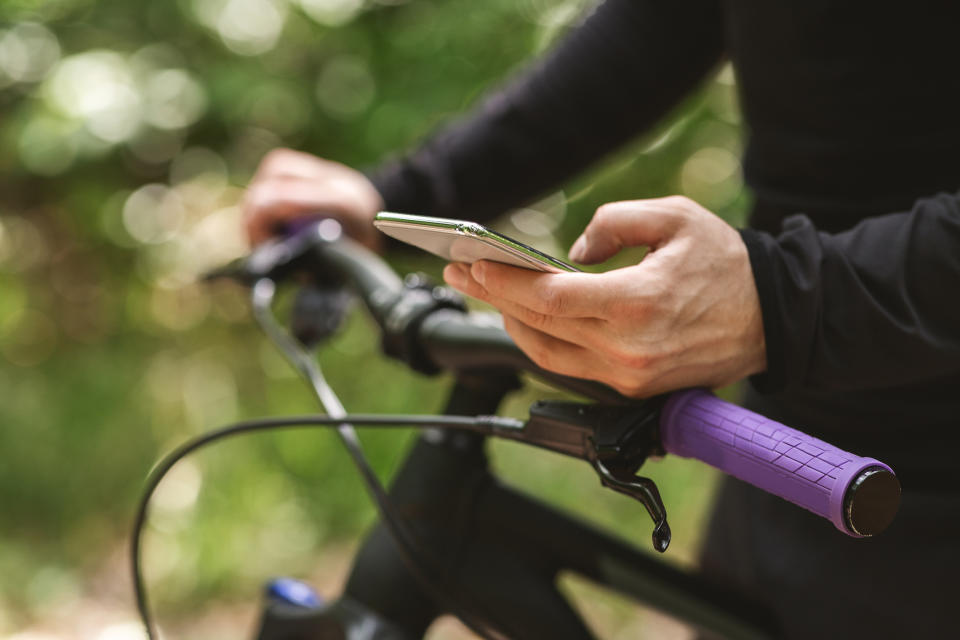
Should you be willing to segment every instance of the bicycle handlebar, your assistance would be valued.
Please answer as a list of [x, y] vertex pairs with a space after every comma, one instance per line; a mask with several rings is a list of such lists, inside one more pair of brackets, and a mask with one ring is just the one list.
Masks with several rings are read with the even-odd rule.
[[[877, 460], [860, 457], [750, 411], [725, 402], [703, 390], [686, 390], [670, 394], [661, 412], [659, 440], [666, 452], [699, 460], [829, 519], [838, 529], [856, 538], [881, 532], [891, 522], [899, 506], [900, 484], [890, 468]], [[322, 222], [277, 245], [286, 248], [258, 262], [256, 252], [245, 264], [247, 280], [287, 270], [308, 255], [308, 270], [320, 270], [326, 278], [332, 274], [347, 281], [364, 302], [382, 331], [386, 350], [420, 369], [464, 371], [486, 369], [524, 370], [591, 399], [610, 404], [628, 404], [637, 402], [598, 382], [563, 376], [539, 368], [514, 344], [495, 314], [466, 313], [445, 287], [410, 289], [380, 257], [348, 239], [322, 229]]]
[[875, 459], [856, 456], [815, 438], [743, 408], [726, 402], [700, 388], [672, 393], [662, 411], [660, 425], [661, 442], [667, 453], [695, 458], [789, 501], [829, 520], [841, 531], [854, 537], [866, 537], [881, 532], [890, 524], [899, 506], [900, 486], [890, 467]]

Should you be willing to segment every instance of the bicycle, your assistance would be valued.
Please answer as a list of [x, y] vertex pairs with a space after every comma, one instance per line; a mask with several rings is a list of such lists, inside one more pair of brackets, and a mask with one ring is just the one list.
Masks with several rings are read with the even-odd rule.
[[[221, 429], [184, 445], [161, 462], [148, 481], [134, 527], [132, 561], [138, 607], [150, 638], [155, 637], [140, 567], [140, 535], [152, 491], [177, 460], [200, 447], [236, 433], [308, 425], [336, 428], [361, 472], [382, 517], [357, 554], [342, 597], [323, 605], [304, 584], [286, 581], [270, 583], [257, 640], [404, 640], [421, 637], [434, 618], [452, 612], [482, 637], [585, 639], [594, 637], [553, 584], [560, 570], [572, 571], [707, 632], [724, 637], [755, 639], [776, 637], [776, 622], [767, 611], [703, 578], [655, 561], [628, 545], [498, 483], [488, 467], [483, 445], [487, 437], [506, 438], [583, 459], [591, 464], [605, 486], [640, 500], [655, 523], [651, 541], [663, 553], [671, 541], [666, 509], [652, 480], [636, 475], [648, 457], [670, 454], [697, 458], [823, 516], [848, 535], [862, 537], [878, 534], [891, 522], [899, 505], [900, 485], [890, 468], [877, 460], [859, 457], [717, 398], [706, 390], [686, 390], [643, 401], [632, 400], [601, 384], [554, 374], [537, 367], [515, 346], [494, 315], [467, 311], [459, 294], [414, 275], [402, 280], [377, 256], [342, 236], [339, 225], [329, 218], [267, 245], [210, 277], [231, 277], [250, 286], [254, 314], [260, 325], [309, 382], [327, 415], [254, 420]], [[308, 351], [332, 333], [347, 308], [347, 288], [358, 295], [382, 331], [384, 353], [423, 373], [455, 371], [456, 379], [442, 416], [347, 415]], [[387, 493], [367, 464], [352, 426], [417, 426], [424, 430]], [[597, 402], [593, 404], [551, 401], [534, 403], [527, 422], [494, 416], [505, 395], [519, 386], [517, 371], [526, 371]], [[295, 278], [302, 283], [287, 333], [274, 318], [271, 305], [278, 284]]]

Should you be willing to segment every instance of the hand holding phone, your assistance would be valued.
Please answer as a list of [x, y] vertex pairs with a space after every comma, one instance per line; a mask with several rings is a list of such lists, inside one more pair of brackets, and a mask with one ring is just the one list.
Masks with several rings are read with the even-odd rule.
[[577, 268], [527, 245], [476, 223], [468, 221], [388, 212], [379, 212], [372, 223], [382, 232], [396, 239], [420, 248], [453, 262], [473, 263], [480, 260], [488, 260], [537, 271], [550, 272], [579, 272]]

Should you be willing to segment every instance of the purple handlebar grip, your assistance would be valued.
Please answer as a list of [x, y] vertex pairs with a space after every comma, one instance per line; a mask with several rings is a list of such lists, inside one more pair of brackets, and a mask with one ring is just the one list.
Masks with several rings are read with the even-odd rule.
[[[838, 529], [854, 537], [864, 537], [880, 531], [891, 521], [899, 504], [900, 486], [889, 466], [874, 459], [857, 456], [755, 413], [724, 401], [702, 388], [672, 393], [662, 411], [660, 423], [661, 442], [667, 452], [678, 456], [696, 458], [729, 474], [794, 503], [830, 520]], [[857, 520], [867, 526], [855, 526]], [[863, 486], [862, 498], [857, 495]]]

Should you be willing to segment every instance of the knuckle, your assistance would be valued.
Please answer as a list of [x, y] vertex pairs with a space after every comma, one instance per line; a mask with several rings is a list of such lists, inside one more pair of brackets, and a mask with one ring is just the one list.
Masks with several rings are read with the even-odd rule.
[[612, 203], [606, 203], [599, 206], [596, 210], [593, 217], [592, 222], [596, 224], [601, 224], [607, 220], [611, 214], [612, 210], [613, 210]]
[[691, 220], [699, 215], [703, 212], [703, 208], [695, 201], [685, 196], [679, 195], [668, 197], [670, 207], [674, 215], [682, 222], [686, 222]]
[[684, 210], [692, 207], [695, 203], [689, 198], [683, 195], [672, 195], [664, 198], [664, 203], [677, 209]]
[[624, 204], [630, 203], [616, 202], [606, 203], [598, 207], [591, 222], [591, 226], [595, 226], [601, 228], [605, 228], [615, 221], [623, 212]]
[[545, 328], [549, 326], [551, 322], [551, 316], [537, 311], [527, 309], [524, 313], [524, 322], [529, 325], [538, 328]]
[[542, 315], [549, 316], [561, 315], [567, 306], [565, 297], [562, 292], [552, 287], [547, 287], [542, 290], [540, 297], [542, 311], [538, 312]]

